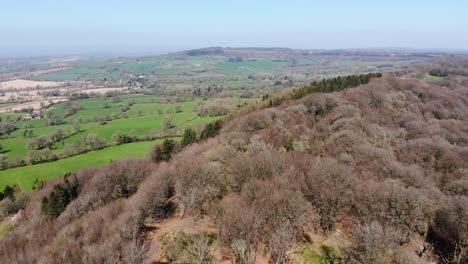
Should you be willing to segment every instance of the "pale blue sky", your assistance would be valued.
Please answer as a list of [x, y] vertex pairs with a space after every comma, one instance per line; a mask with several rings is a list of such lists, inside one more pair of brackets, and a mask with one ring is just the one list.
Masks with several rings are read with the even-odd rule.
[[0, 53], [15, 53], [33, 54], [38, 53], [149, 52], [168, 51], [209, 46], [252, 46], [332, 49], [341, 48], [390, 47], [432, 48], [468, 48], [468, 1], [460, 0], [431, 1], [409, 0], [376, 1], [364, 0], [289, 0], [285, 1], [243, 0], [232, 1], [196, 0], [173, 0], [169, 1], [147, 0], [120, 1], [116, 0], [0, 0]]

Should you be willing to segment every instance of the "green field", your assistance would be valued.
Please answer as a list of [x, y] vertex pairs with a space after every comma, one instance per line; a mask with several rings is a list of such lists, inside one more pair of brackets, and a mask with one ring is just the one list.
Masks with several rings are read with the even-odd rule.
[[109, 73], [105, 69], [95, 68], [80, 67], [78, 68], [73, 68], [56, 72], [35, 76], [31, 79], [42, 81], [50, 81], [71, 80], [91, 80], [109, 78]]
[[[27, 144], [31, 138], [29, 134], [32, 130], [32, 137], [50, 135], [60, 129], [67, 134], [74, 133], [73, 124], [78, 122], [81, 132], [70, 136], [65, 141], [66, 144], [72, 144], [75, 140], [91, 133], [95, 133], [110, 142], [113, 133], [118, 130], [125, 132], [135, 131], [139, 137], [151, 131], [159, 130], [162, 120], [167, 116], [171, 117], [175, 125], [193, 120], [197, 117], [196, 106], [199, 102], [206, 102], [212, 99], [204, 100], [200, 99], [194, 100], [190, 100], [178, 103], [158, 103], [162, 98], [155, 96], [130, 95], [126, 96], [122, 96], [118, 102], [108, 98], [85, 99], [73, 101], [73, 103], [80, 106], [81, 110], [75, 114], [64, 118], [64, 124], [60, 125], [48, 126], [48, 122], [47, 117], [31, 120], [21, 121], [15, 122], [18, 129], [9, 135], [0, 139], [0, 144], [4, 145], [4, 150], [3, 154], [10, 158], [20, 157], [26, 159], [28, 155]], [[66, 115], [65, 103], [59, 103], [52, 106], [51, 112], [62, 117]], [[126, 105], [131, 101], [134, 103], [126, 113], [127, 118], [122, 118], [122, 114], [120, 106]], [[102, 117], [108, 120], [106, 124], [99, 124], [98, 119]], [[15, 117], [11, 114], [0, 114], [3, 119]], [[202, 122], [211, 118], [201, 118], [195, 122]], [[183, 111], [179, 113], [175, 113], [178, 106]], [[114, 119], [109, 120], [113, 114], [117, 115]], [[62, 149], [61, 144], [56, 144], [57, 148]], [[17, 114], [18, 117], [26, 114]]]
[[[129, 156], [143, 157], [155, 141], [132, 143], [116, 146], [112, 137], [116, 131], [143, 138], [143, 140], [161, 137], [168, 135], [174, 136], [181, 135], [185, 127], [198, 127], [199, 131], [205, 124], [215, 120], [220, 117], [199, 117], [195, 106], [201, 102], [208, 102], [214, 99], [201, 99], [187, 100], [176, 103], [167, 103], [167, 99], [156, 96], [133, 95], [121, 95], [118, 101], [111, 98], [99, 98], [76, 100], [71, 102], [81, 108], [77, 113], [67, 116], [66, 103], [59, 103], [52, 106], [49, 110], [58, 116], [64, 117], [62, 125], [49, 125], [46, 115], [40, 119], [16, 121], [15, 125], [18, 129], [9, 135], [5, 135], [0, 139], [0, 143], [3, 147], [2, 153], [10, 164], [17, 164], [21, 160], [29, 163], [30, 153], [27, 144], [36, 136], [50, 136], [59, 130], [64, 132], [65, 138], [61, 141], [53, 143], [51, 151], [60, 158], [65, 147], [74, 145], [76, 141], [90, 134], [96, 134], [105, 141], [108, 147], [104, 149], [62, 159], [55, 161], [4, 170], [0, 172], [0, 190], [7, 184], [18, 184], [26, 190], [30, 190], [33, 182], [36, 178], [44, 180], [60, 176], [67, 172], [75, 171], [84, 168], [98, 166], [108, 163], [112, 159], [119, 159]], [[165, 117], [171, 117], [174, 127], [166, 131], [160, 127]], [[11, 114], [0, 114], [1, 119], [13, 119], [26, 114], [20, 113], [15, 115]], [[132, 102], [130, 108], [122, 113], [122, 107], [127, 106]], [[76, 129], [75, 124], [79, 125], [79, 133]]]
[[5, 139], [0, 141], [3, 147], [3, 152], [2, 154], [6, 155], [9, 157], [24, 157], [27, 155], [28, 151], [27, 145], [30, 139], [24, 138], [13, 138], [9, 139]]
[[424, 79], [424, 80], [429, 81], [439, 81], [444, 79], [444, 77], [437, 76], [431, 75], [426, 75]]
[[222, 62], [215, 65], [221, 73], [228, 75], [235, 76], [239, 76], [252, 74], [273, 73], [277, 68], [282, 66], [287, 65], [287, 62], [282, 61], [262, 60], [257, 60], [253, 61], [229, 62]]
[[[81, 81], [94, 80], [120, 80], [128, 78], [130, 76], [146, 74], [156, 76], [165, 79], [173, 79], [182, 76], [188, 76], [192, 75], [201, 76], [211, 76], [215, 74], [224, 74], [228, 76], [246, 76], [250, 74], [266, 74], [273, 73], [281, 67], [288, 64], [287, 60], [278, 60], [259, 58], [247, 58], [243, 61], [237, 62], [228, 62], [226, 57], [218, 56], [202, 56], [171, 57], [169, 56], [147, 57], [124, 61], [115, 60], [105, 61], [85, 61], [78, 64], [69, 69], [35, 76], [31, 79], [44, 81], [77, 80]], [[306, 59], [301, 59], [298, 65], [310, 65], [316, 62]]]
[[16, 168], [3, 171], [0, 171], [0, 188], [2, 191], [5, 185], [19, 184], [23, 190], [27, 190], [28, 191], [32, 189], [32, 185], [35, 179], [46, 180], [59, 177], [68, 172], [74, 172], [83, 168], [98, 167], [109, 163], [114, 160], [118, 160], [127, 157], [144, 158], [147, 154], [151, 146], [161, 141], [160, 139], [156, 141], [131, 143], [107, 148], [102, 150], [95, 151], [80, 155], [52, 162], [45, 163]]
[[318, 63], [315, 61], [310, 59], [302, 58], [297, 60], [297, 65], [299, 66], [312, 65]]

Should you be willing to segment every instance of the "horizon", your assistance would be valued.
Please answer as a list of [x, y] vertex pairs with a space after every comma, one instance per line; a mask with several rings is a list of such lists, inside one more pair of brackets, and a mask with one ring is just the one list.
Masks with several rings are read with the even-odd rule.
[[221, 3], [214, 1], [203, 1], [195, 3], [185, 0], [169, 3], [158, 1], [139, 0], [131, 4], [121, 1], [101, 1], [97, 3], [87, 0], [78, 2], [46, 0], [41, 2], [24, 0], [3, 4], [0, 31], [3, 40], [0, 44], [0, 56], [23, 56], [82, 55], [101, 54], [105, 55], [148, 54], [157, 54], [215, 46], [226, 47], [285, 47], [295, 49], [322, 49], [326, 50], [349, 49], [383, 49], [391, 47], [422, 50], [466, 50], [468, 41], [468, 22], [463, 10], [468, 10], [468, 4], [450, 0], [443, 3], [432, 1], [414, 1], [410, 3], [400, 0], [389, 3], [377, 3], [367, 0], [350, 3], [343, 1], [333, 1], [333, 3], [313, 2], [300, 0], [292, 1], [285, 5], [276, 1], [258, 1], [252, 4], [244, 0], [233, 3]]

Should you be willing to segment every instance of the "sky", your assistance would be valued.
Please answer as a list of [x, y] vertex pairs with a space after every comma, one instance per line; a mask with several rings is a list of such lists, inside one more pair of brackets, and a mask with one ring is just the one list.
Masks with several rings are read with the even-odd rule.
[[212, 46], [235, 47], [284, 47], [304, 49], [330, 49], [395, 47], [429, 49], [468, 49], [468, 0], [434, 0], [393, 0], [389, 1], [367, 0], [268, 0], [224, 0], [124, 0], [0, 0], [0, 55], [17, 55], [109, 53], [157, 53]]

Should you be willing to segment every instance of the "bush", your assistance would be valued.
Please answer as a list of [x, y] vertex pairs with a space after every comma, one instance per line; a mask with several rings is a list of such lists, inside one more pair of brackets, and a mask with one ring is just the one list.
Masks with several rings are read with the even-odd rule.
[[26, 193], [20, 192], [16, 194], [14, 199], [4, 199], [0, 201], [0, 218], [5, 218], [20, 211], [20, 210], [25, 209], [28, 204], [30, 200], [30, 196]]
[[172, 118], [169, 116], [165, 116], [161, 124], [161, 127], [164, 129], [169, 129], [174, 127], [174, 124]]
[[135, 139], [132, 137], [119, 130], [115, 132], [114, 132], [112, 136], [113, 141], [118, 145], [123, 144], [130, 143], [134, 141]]
[[53, 142], [49, 136], [39, 136], [30, 140], [30, 141], [28, 144], [29, 151], [30, 150], [39, 150], [44, 149], [46, 148], [51, 149], [53, 145]]
[[57, 155], [53, 153], [50, 149], [43, 149], [41, 150], [31, 150], [29, 153], [29, 159], [31, 163], [32, 164], [36, 164], [44, 162], [54, 161], [58, 159]]

